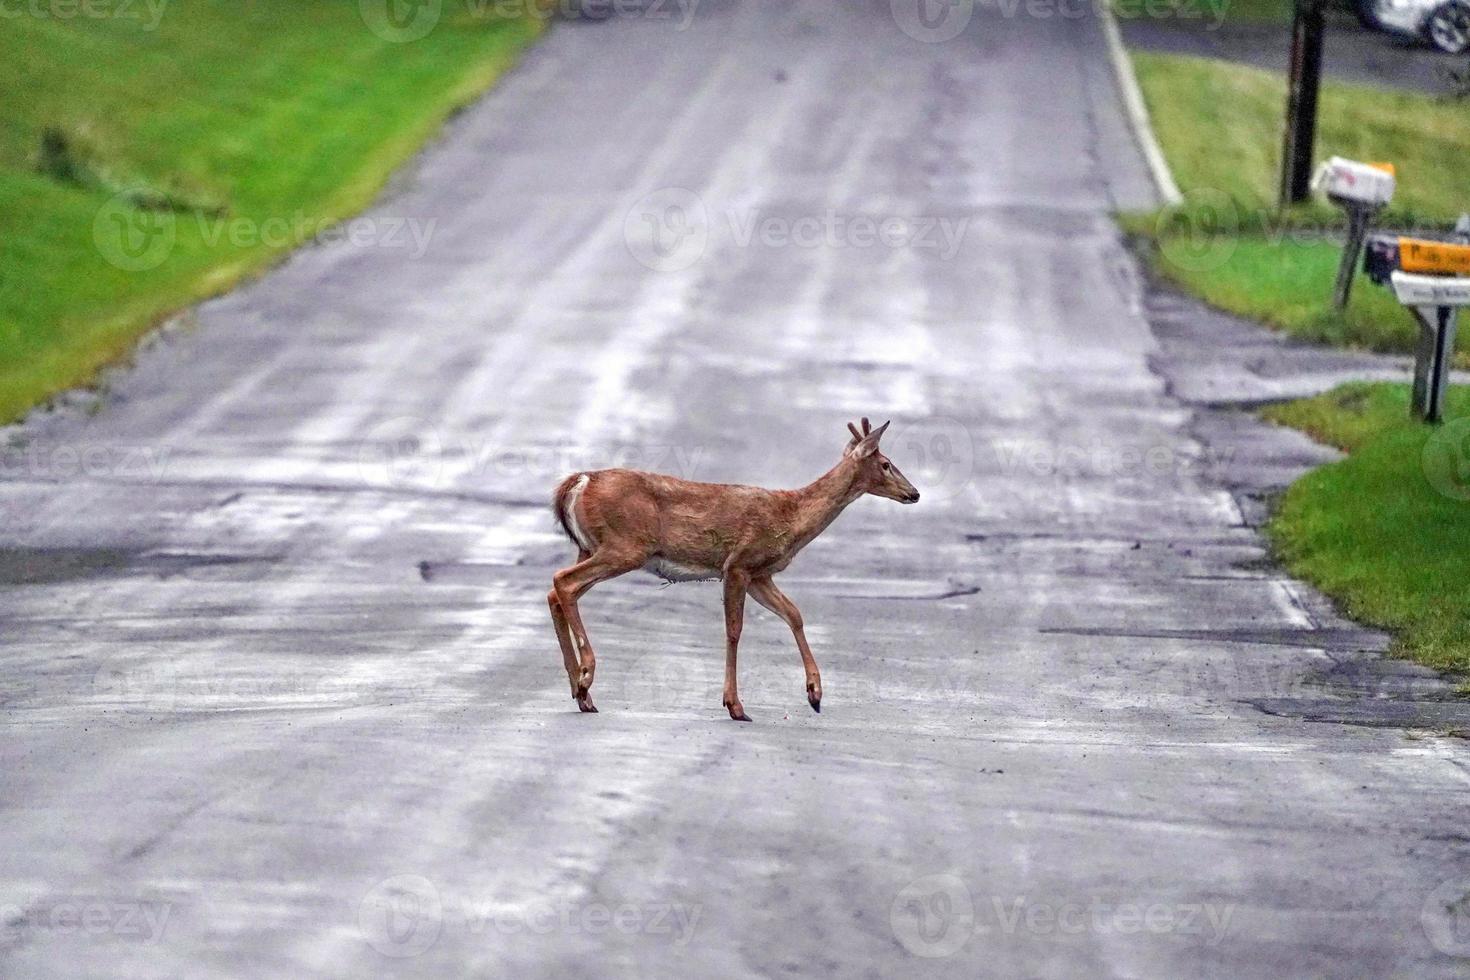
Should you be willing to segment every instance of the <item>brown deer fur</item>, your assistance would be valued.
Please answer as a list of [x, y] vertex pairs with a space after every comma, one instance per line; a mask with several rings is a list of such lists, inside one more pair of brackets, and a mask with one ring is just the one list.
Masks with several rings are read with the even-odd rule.
[[805, 636], [800, 611], [776, 586], [771, 577], [780, 572], [853, 501], [866, 493], [906, 503], [918, 502], [919, 492], [879, 450], [879, 441], [889, 422], [873, 430], [864, 417], [861, 430], [849, 423], [852, 436], [839, 463], [812, 483], [798, 490], [769, 490], [750, 486], [698, 483], [624, 468], [571, 474], [556, 487], [552, 508], [562, 528], [579, 549], [578, 562], [556, 573], [548, 601], [573, 696], [584, 713], [597, 711], [589, 695], [597, 661], [579, 614], [577, 602], [593, 585], [640, 568], [674, 581], [718, 578], [723, 584], [727, 641], [723, 703], [734, 720], [749, 721], [736, 691], [736, 655], [747, 593], [790, 626], [803, 662], [808, 701], [819, 712], [822, 682]]

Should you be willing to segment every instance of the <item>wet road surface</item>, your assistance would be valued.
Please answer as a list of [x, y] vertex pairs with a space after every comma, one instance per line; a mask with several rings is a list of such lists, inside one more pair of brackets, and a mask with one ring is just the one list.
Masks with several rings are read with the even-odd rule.
[[[157, 338], [93, 405], [34, 419], [7, 454], [0, 492], [0, 828], [0, 974], [28, 976], [888, 976], [1464, 975], [1448, 905], [1467, 890], [1467, 745], [1453, 738], [1278, 717], [1248, 702], [1297, 693], [1313, 671], [1380, 644], [1275, 570], [1149, 359], [1154, 349], [1136, 277], [1108, 213], [1150, 203], [1145, 173], [1123, 126], [1098, 25], [1090, 19], [1010, 17], [982, 8], [960, 28], [870, 3], [710, 3], [688, 24], [647, 16], [560, 25], [494, 93], [463, 115], [372, 213], [362, 239], [314, 248]], [[884, 448], [925, 493], [918, 507], [859, 500], [779, 581], [803, 611], [827, 692], [820, 716], [806, 706], [798, 657], [784, 625], [752, 604], [742, 644], [741, 695], [755, 725], [733, 724], [720, 706], [722, 628], [718, 587], [631, 576], [594, 589], [581, 606], [600, 656], [594, 716], [571, 701], [544, 602], [551, 573], [572, 557], [545, 503], [562, 474], [621, 462], [698, 479], [796, 487], [833, 465], [857, 416], [894, 419]], [[387, 224], [431, 230], [421, 254]]]

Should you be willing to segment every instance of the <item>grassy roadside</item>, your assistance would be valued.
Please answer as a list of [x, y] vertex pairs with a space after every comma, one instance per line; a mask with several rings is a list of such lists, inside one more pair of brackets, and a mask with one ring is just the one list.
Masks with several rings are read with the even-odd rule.
[[[1181, 208], [1156, 214], [1125, 216], [1126, 230], [1150, 242], [1154, 268], [1160, 275], [1218, 307], [1266, 322], [1302, 339], [1384, 351], [1410, 351], [1416, 334], [1413, 323], [1386, 290], [1360, 280], [1344, 315], [1327, 309], [1340, 249], [1337, 237], [1342, 215], [1326, 205], [1312, 204], [1282, 215], [1274, 210], [1285, 80], [1275, 73], [1205, 59], [1133, 53], [1135, 67], [1161, 146], [1187, 201]], [[1323, 82], [1316, 155], [1394, 161], [1400, 181], [1393, 206], [1380, 223], [1395, 227], [1448, 228], [1462, 210], [1470, 209], [1470, 188], [1462, 178], [1465, 147], [1470, 147], [1470, 103], [1446, 103], [1429, 96]], [[1470, 334], [1460, 337], [1459, 360], [1470, 365]]]
[[88, 382], [100, 368], [129, 352], [139, 336], [166, 314], [230, 286], [372, 202], [393, 170], [413, 154], [450, 113], [490, 85], [540, 31], [541, 18], [496, 16], [493, 5], [443, 7], [438, 21], [420, 38], [365, 2], [304, 3], [299, 0], [193, 0], [188, 4], [91, 5], [106, 16], [15, 15], [0, 33], [0, 83], [13, 96], [0, 103], [0, 424], [60, 390]]
[[[1295, 8], [1294, 0], [1110, 0], [1111, 9], [1120, 21], [1148, 18], [1170, 21], [1187, 29], [1217, 30], [1224, 24], [1247, 26], [1279, 25], [1284, 28], [1293, 23]], [[1330, 30], [1334, 21], [1349, 22], [1356, 21], [1357, 0], [1327, 0], [1326, 13]]]
[[1288, 489], [1268, 530], [1288, 569], [1340, 603], [1351, 618], [1396, 631], [1394, 653], [1437, 669], [1470, 673], [1470, 388], [1450, 389], [1444, 425], [1434, 429], [1408, 419], [1408, 385], [1354, 383], [1314, 398], [1266, 408], [1267, 419], [1298, 428], [1351, 454], [1346, 459], [1311, 471]]
[[[1274, 325], [1300, 339], [1386, 351], [1411, 351], [1417, 335], [1413, 322], [1386, 290], [1360, 279], [1343, 315], [1327, 309], [1340, 252], [1341, 214], [1317, 202], [1280, 214], [1274, 208], [1285, 92], [1281, 76], [1246, 67], [1191, 58], [1134, 53], [1135, 66], [1159, 140], [1186, 200], [1178, 210], [1124, 217], [1125, 229], [1146, 241], [1155, 272], [1213, 305]], [[1409, 419], [1407, 384], [1349, 384], [1321, 396], [1267, 408], [1265, 418], [1297, 428], [1350, 454], [1344, 460], [1309, 472], [1288, 489], [1267, 529], [1286, 568], [1337, 601], [1351, 618], [1395, 631], [1394, 653], [1437, 669], [1470, 673], [1470, 388], [1450, 390], [1445, 424], [1435, 429]], [[1394, 161], [1400, 183], [1383, 225], [1424, 229], [1448, 227], [1470, 203], [1461, 162], [1470, 143], [1470, 104], [1441, 102], [1427, 96], [1326, 82], [1321, 93], [1317, 155]], [[1470, 332], [1460, 333], [1458, 362], [1470, 365]]]
[[1121, 21], [1146, 17], [1167, 18], [1188, 22], [1197, 21], [1209, 29], [1223, 22], [1250, 24], [1289, 24], [1293, 18], [1294, 6], [1292, 0], [1111, 0], [1112, 10]]

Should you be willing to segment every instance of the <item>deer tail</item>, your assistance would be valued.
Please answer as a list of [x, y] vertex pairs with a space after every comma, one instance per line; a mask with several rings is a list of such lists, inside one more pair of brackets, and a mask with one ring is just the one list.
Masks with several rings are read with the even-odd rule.
[[553, 494], [552, 501], [553, 512], [561, 528], [571, 541], [581, 550], [590, 552], [595, 550], [595, 543], [580, 523], [575, 512], [583, 492], [590, 481], [590, 476], [584, 472], [569, 476], [559, 483]]

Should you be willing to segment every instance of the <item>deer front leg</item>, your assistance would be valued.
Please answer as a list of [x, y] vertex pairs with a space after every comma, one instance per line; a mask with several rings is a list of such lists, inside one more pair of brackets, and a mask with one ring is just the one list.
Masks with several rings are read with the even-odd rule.
[[748, 575], [741, 571], [727, 567], [724, 574], [724, 604], [727, 644], [726, 665], [723, 696], [723, 705], [727, 708], [732, 719], [747, 722], [752, 720], [746, 715], [738, 695], [736, 675], [737, 649], [743, 623], [744, 603], [748, 582]]
[[784, 620], [793, 633], [804, 666], [807, 698], [814, 711], [820, 713], [822, 690], [819, 671], [804, 634], [804, 623], [799, 609], [774, 583], [768, 576], [752, 580], [749, 587], [749, 593], [758, 603]]

